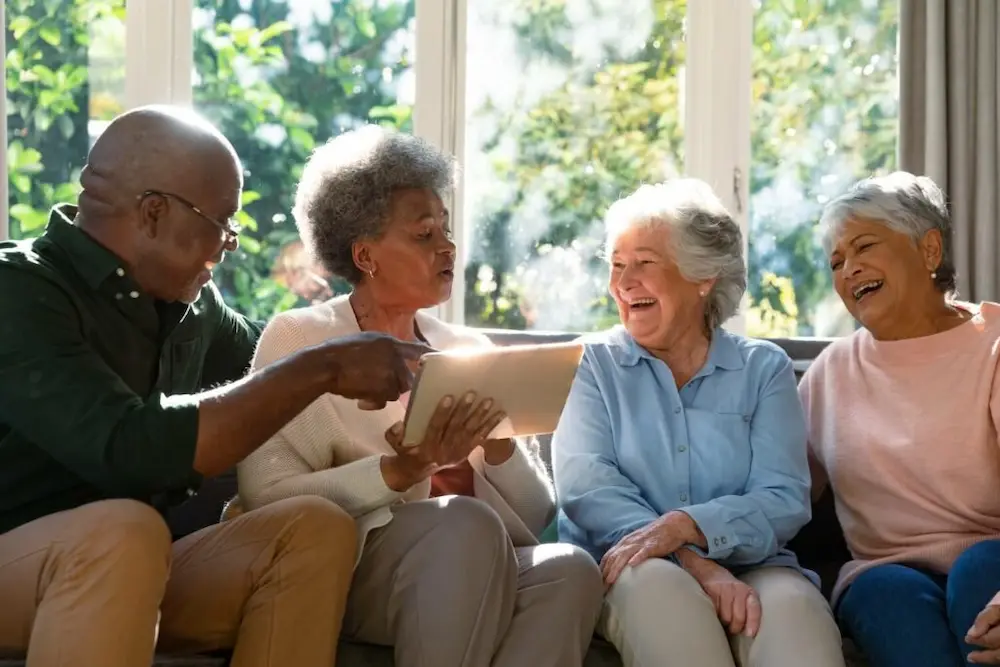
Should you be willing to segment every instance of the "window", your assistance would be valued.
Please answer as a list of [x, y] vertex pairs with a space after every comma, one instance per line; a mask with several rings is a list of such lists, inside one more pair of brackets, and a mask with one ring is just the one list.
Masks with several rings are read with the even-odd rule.
[[245, 166], [244, 210], [241, 221], [247, 229], [241, 239], [241, 249], [219, 267], [216, 280], [228, 302], [251, 317], [267, 319], [277, 310], [325, 299], [349, 286], [324, 274], [305, 254], [290, 213], [300, 171], [312, 149], [336, 134], [371, 121], [410, 131], [413, 103], [414, 1], [408, 0], [330, 2], [313, 0], [243, 3], [197, 0], [193, 14], [194, 48], [193, 100], [195, 108], [211, 119], [233, 143]]
[[107, 120], [124, 111], [125, 63], [125, 0], [65, 0], [61, 1], [5, 0], [4, 9], [6, 36], [5, 72], [6, 86], [7, 186], [10, 238], [36, 237], [44, 229], [52, 204], [74, 200], [78, 191], [78, 177], [89, 149]]
[[824, 204], [859, 179], [895, 169], [898, 120], [897, 35], [899, 0], [842, 0], [787, 3], [757, 0], [755, 7], [752, 74], [749, 257], [751, 308], [748, 313], [747, 333], [765, 336], [834, 336], [852, 332], [855, 324], [832, 289], [828, 260], [814, 231]]
[[461, 158], [462, 174], [452, 205], [463, 268], [442, 317], [480, 327], [583, 331], [604, 328], [618, 319], [606, 291], [607, 268], [599, 257], [603, 214], [613, 201], [641, 184], [684, 173], [708, 181], [747, 231], [750, 283], [744, 316], [732, 319], [730, 328], [762, 336], [823, 336], [844, 334], [855, 327], [830, 288], [829, 269], [814, 228], [823, 204], [856, 179], [895, 168], [898, 108], [896, 39], [900, 0], [431, 0], [127, 0], [94, 0], [0, 0], [5, 7], [7, 171], [9, 227], [0, 231], [19, 238], [41, 233], [51, 204], [76, 197], [78, 171], [104, 122], [125, 109], [148, 103], [191, 104], [218, 125], [234, 144], [246, 166], [243, 245], [215, 274], [227, 301], [253, 318], [267, 319], [277, 311], [327, 298], [348, 288], [308, 260], [290, 216], [296, 181], [310, 150], [333, 135], [369, 121], [413, 131]]
[[602, 217], [609, 205], [643, 181], [660, 180], [683, 172], [684, 123], [683, 100], [685, 0], [573, 0], [562, 2], [470, 0], [468, 14], [464, 185], [465, 323], [474, 326], [552, 330], [595, 330], [618, 321], [606, 288], [607, 270], [598, 255], [602, 244]]

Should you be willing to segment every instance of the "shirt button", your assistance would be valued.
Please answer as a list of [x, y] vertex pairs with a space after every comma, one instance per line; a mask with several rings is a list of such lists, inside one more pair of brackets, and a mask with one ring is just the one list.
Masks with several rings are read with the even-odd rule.
[[674, 412], [675, 414], [679, 414], [681, 412], [681, 408], [679, 407], [675, 407]]
[[136, 291], [131, 291], [129, 295], [132, 299], [135, 299], [139, 297], [139, 293]]
[[683, 493], [679, 497], [681, 502], [687, 502], [688, 497], [687, 494]]
[[123, 268], [117, 268], [115, 272], [119, 277], [123, 277], [125, 274], [125, 272]]
[[116, 292], [115, 297], [117, 300], [121, 300], [123, 298], [123, 294], [121, 293], [117, 293]]
[[682, 444], [678, 447], [678, 451], [682, 453], [686, 451], [686, 446]]

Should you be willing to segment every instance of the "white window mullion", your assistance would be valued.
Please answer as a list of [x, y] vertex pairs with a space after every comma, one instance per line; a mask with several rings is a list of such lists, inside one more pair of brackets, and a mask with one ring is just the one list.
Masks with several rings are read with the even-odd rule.
[[[739, 223], [743, 232], [745, 253], [749, 229], [750, 111], [751, 98], [753, 9], [751, 0], [688, 0], [687, 58], [685, 80], [685, 172], [710, 184]], [[736, 316], [725, 326], [739, 334], [745, 331], [745, 318]]]
[[[9, 220], [8, 207], [9, 195], [8, 186], [9, 182], [7, 158], [7, 120], [6, 93], [0, 97], [0, 139], [0, 173], [2, 177], [0, 181], [0, 241], [8, 240], [9, 236]], [[4, 56], [0, 61], [0, 74], [6, 86], [6, 73], [5, 66], [7, 49], [6, 48], [6, 11], [5, 2], [0, 0], [0, 53]]]
[[[464, 153], [465, 131], [465, 74], [467, 18], [467, 0], [416, 0], [416, 18], [415, 93], [413, 119], [413, 132], [448, 154], [457, 156], [461, 164]], [[461, 172], [459, 182], [450, 202], [444, 202], [449, 209], [458, 252], [451, 300], [436, 309], [436, 315], [449, 322], [460, 323], [464, 321], [465, 264], [464, 257], [466, 251]]]
[[126, 13], [126, 75], [125, 98], [127, 109], [150, 104], [172, 104], [189, 105], [191, 101], [193, 51], [192, 30], [192, 0], [127, 0]]

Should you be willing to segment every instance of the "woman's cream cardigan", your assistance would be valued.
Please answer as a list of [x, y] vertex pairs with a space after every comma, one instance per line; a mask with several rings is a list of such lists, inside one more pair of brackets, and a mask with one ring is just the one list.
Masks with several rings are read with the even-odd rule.
[[[380, 471], [380, 457], [394, 452], [383, 435], [394, 423], [403, 419], [405, 410], [400, 402], [393, 402], [380, 411], [362, 411], [354, 401], [328, 394], [321, 396], [238, 466], [239, 494], [244, 507], [249, 510], [285, 498], [300, 495], [317, 495], [333, 501], [355, 518], [359, 530], [359, 560], [367, 533], [392, 521], [392, 504], [429, 498], [430, 480], [425, 480], [401, 494], [386, 486]], [[519, 442], [512, 457], [500, 466], [487, 465], [479, 448], [469, 456], [474, 472], [475, 496], [490, 505], [500, 515], [515, 546], [533, 545], [554, 514], [554, 494], [542, 461], [525, 443]], [[318, 305], [286, 312], [275, 317], [264, 330], [253, 363], [253, 369], [264, 367], [301, 349], [334, 338], [359, 333], [358, 322], [346, 295]], [[490, 345], [486, 338], [465, 328], [448, 325], [427, 314], [418, 313], [417, 326], [430, 345], [438, 349]]]

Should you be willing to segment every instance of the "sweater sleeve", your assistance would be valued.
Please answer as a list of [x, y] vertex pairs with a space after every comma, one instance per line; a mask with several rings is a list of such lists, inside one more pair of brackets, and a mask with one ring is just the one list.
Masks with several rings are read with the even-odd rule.
[[498, 466], [485, 465], [486, 478], [534, 535], [539, 536], [552, 519], [555, 511], [554, 492], [547, 472], [537, 453], [537, 442], [532, 439], [518, 439], [514, 453], [509, 460]]
[[[403, 495], [387, 487], [381, 472], [381, 455], [375, 455], [337, 466], [333, 456], [338, 441], [346, 441], [348, 436], [340, 416], [327, 396], [321, 396], [238, 466], [239, 490], [241, 498], [248, 509], [254, 509], [279, 500], [300, 495], [317, 495], [331, 500], [356, 518], [395, 501]], [[264, 330], [252, 366], [253, 370], [267, 366], [307, 346], [293, 315], [284, 314], [276, 317]]]
[[[1000, 361], [998, 361], [993, 371], [993, 377], [991, 387], [991, 392], [989, 405], [992, 422], [994, 426], [994, 434], [1000, 434]], [[997, 446], [1000, 447], [1000, 437], [997, 441]]]

